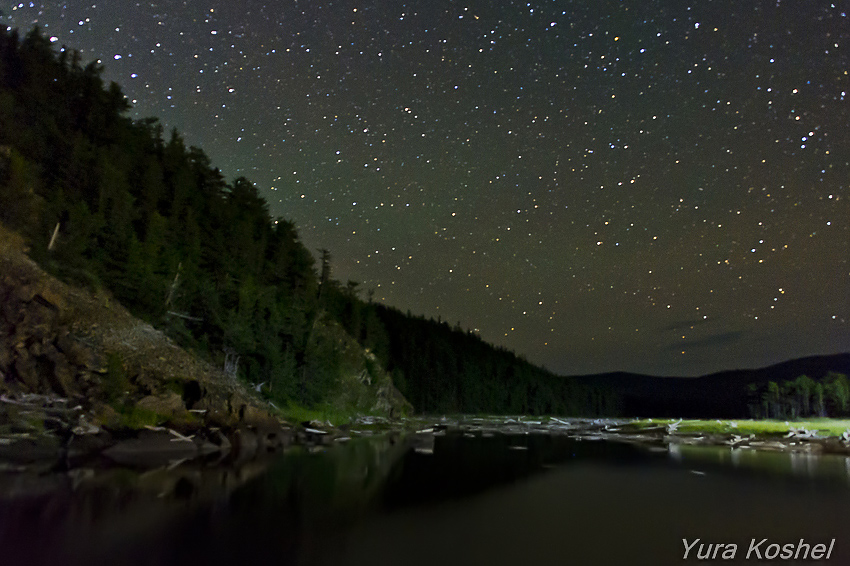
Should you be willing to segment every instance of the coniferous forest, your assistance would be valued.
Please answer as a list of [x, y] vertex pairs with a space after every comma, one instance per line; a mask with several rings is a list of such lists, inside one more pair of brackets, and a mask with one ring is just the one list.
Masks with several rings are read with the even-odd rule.
[[618, 397], [604, 388], [554, 375], [505, 350], [492, 347], [473, 334], [362, 299], [356, 282], [340, 283], [332, 278], [332, 251], [322, 250], [318, 262], [299, 240], [294, 223], [271, 215], [255, 184], [243, 177], [228, 182], [199, 147], [187, 147], [177, 130], [166, 133], [156, 118], [133, 120], [127, 116], [130, 106], [117, 83], [105, 84], [99, 63], [83, 63], [77, 51], [56, 50], [37, 28], [21, 37], [17, 30], [0, 32], [0, 221], [27, 237], [32, 258], [68, 282], [107, 291], [137, 316], [156, 325], [183, 346], [228, 369], [249, 384], [266, 383], [265, 393], [278, 402], [320, 406], [343, 368], [341, 347], [320, 329], [337, 325], [371, 353], [418, 412], [478, 412], [592, 415], [617, 413]]

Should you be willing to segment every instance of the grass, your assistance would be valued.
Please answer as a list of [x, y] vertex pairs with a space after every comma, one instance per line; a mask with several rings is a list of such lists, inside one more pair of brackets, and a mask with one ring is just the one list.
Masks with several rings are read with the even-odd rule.
[[198, 427], [203, 424], [201, 419], [196, 415], [192, 413], [186, 413], [176, 416], [164, 415], [152, 410], [143, 408], [133, 405], [121, 405], [112, 408], [116, 409], [119, 419], [117, 424], [118, 428], [138, 430], [148, 426], [152, 427], [165, 425], [179, 428], [183, 426]]
[[114, 403], [121, 399], [129, 387], [129, 380], [126, 374], [123, 357], [119, 353], [111, 352], [107, 354], [107, 363], [106, 374], [102, 381], [104, 393], [108, 402]]
[[310, 409], [301, 406], [290, 401], [285, 407], [278, 408], [278, 412], [283, 419], [291, 423], [296, 423], [312, 421], [318, 421], [323, 423], [330, 422], [332, 426], [339, 426], [343, 424], [347, 424], [363, 414], [359, 412], [342, 410], [331, 406], [322, 406]]
[[134, 407], [121, 407], [118, 413], [120, 418], [119, 427], [126, 428], [135, 430], [143, 428], [146, 426], [158, 426], [167, 420], [167, 418], [151, 410], [141, 408], [132, 406]]
[[749, 419], [733, 420], [691, 420], [665, 419], [638, 419], [629, 424], [639, 429], [655, 426], [664, 426], [674, 423], [678, 423], [676, 431], [680, 433], [733, 434], [784, 435], [792, 429], [804, 429], [817, 431], [826, 436], [838, 436], [850, 429], [850, 419], [813, 418], [801, 420], [788, 421], [782, 420], [753, 420]]

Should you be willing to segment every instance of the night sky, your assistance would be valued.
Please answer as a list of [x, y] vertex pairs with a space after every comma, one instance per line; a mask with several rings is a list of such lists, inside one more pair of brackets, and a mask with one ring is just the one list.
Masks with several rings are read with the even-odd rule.
[[850, 351], [850, 24], [843, 3], [815, 0], [468, 1], [314, 1], [204, 0], [148, 2], [92, 0], [22, 4], [3, 10], [5, 24], [27, 31], [37, 22], [56, 45], [80, 50], [84, 60], [101, 59], [107, 79], [117, 81], [133, 104], [132, 117], [156, 116], [204, 150], [229, 180], [242, 174], [258, 184], [274, 215], [294, 220], [308, 249], [330, 249], [335, 278], [375, 290], [374, 300], [466, 328], [560, 374], [624, 370], [667, 375], [696, 375], [718, 370], [761, 366], [799, 356]]

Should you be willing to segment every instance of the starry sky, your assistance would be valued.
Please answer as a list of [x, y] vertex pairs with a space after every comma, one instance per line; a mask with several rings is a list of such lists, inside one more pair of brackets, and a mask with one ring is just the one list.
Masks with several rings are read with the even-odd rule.
[[799, 356], [850, 351], [850, 23], [843, 3], [815, 0], [559, 0], [555, 1], [351, 0], [199, 0], [183, 1], [72, 0], [21, 3], [2, 11], [4, 24], [27, 31], [37, 23], [56, 45], [80, 50], [84, 61], [99, 59], [133, 104], [132, 117], [156, 116], [206, 152], [229, 180], [242, 174], [256, 183], [274, 215], [294, 220], [308, 249], [330, 249], [335, 279], [360, 281], [376, 301], [459, 325], [556, 372], [573, 375], [618, 370], [689, 376], [725, 369], [757, 367]]

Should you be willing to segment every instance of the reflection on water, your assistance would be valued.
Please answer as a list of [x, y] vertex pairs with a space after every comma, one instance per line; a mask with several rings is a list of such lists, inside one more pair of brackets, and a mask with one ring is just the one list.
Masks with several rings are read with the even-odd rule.
[[822, 481], [837, 481], [850, 485], [850, 456], [833, 454], [823, 454], [801, 451], [758, 451], [753, 449], [724, 446], [707, 446], [680, 444], [669, 444], [668, 451], [671, 459], [684, 465], [709, 465], [718, 470], [730, 468], [758, 473], [780, 478], [795, 478]]
[[[681, 564], [684, 538], [747, 545], [752, 537], [770, 537], [780, 542], [837, 537], [832, 563], [845, 563], [850, 546], [841, 521], [849, 502], [848, 459], [712, 447], [672, 445], [665, 451], [650, 451], [639, 445], [573, 439], [563, 434], [447, 433], [353, 439], [329, 448], [297, 448], [277, 458], [227, 467], [198, 464], [146, 471], [86, 469], [40, 476], [0, 475], [0, 546], [4, 564], [72, 564], [149, 565], [337, 564]], [[807, 481], [775, 481], [776, 476]]]

